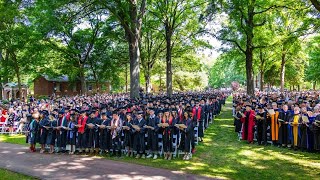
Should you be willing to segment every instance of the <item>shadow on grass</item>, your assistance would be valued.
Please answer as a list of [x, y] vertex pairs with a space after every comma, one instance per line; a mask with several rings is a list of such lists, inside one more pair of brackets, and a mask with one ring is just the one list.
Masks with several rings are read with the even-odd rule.
[[[233, 119], [231, 111], [231, 98], [229, 98], [220, 115], [215, 119], [213, 124], [205, 131], [204, 143], [200, 143], [197, 147], [197, 151], [191, 161], [183, 161], [180, 159], [175, 159], [171, 161], [160, 159], [155, 160], [147, 159], [122, 158], [120, 159], [107, 157], [106, 159], [156, 167], [168, 169], [174, 171], [180, 171], [217, 178], [238, 179], [315, 179], [319, 179], [320, 165], [320, 159], [319, 154], [315, 154], [304, 152], [294, 151], [286, 149], [269, 146], [250, 145], [243, 141], [239, 142], [237, 135], [234, 131], [233, 123]], [[20, 140], [16, 142], [22, 142]]]

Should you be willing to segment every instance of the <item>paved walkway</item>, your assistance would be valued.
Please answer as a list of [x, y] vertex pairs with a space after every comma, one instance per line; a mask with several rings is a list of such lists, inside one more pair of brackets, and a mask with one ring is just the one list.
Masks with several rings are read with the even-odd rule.
[[29, 153], [27, 147], [19, 145], [4, 143], [0, 143], [0, 167], [17, 172], [41, 178], [42, 179], [154, 179], [175, 179], [179, 180], [186, 179], [209, 179], [209, 178], [188, 174], [178, 171], [173, 171], [132, 164], [109, 160], [97, 157], [74, 155], [54, 155], [34, 153]]

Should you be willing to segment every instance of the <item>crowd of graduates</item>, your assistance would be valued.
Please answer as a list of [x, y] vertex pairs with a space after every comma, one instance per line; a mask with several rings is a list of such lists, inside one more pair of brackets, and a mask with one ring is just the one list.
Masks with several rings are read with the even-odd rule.
[[[150, 158], [157, 159], [160, 155], [169, 160], [173, 159], [173, 153], [181, 152], [184, 160], [189, 160], [196, 151], [195, 146], [197, 142], [203, 141], [204, 131], [213, 120], [215, 115], [219, 114], [227, 96], [226, 93], [219, 91], [205, 91], [207, 92], [178, 93], [168, 97], [164, 95], [153, 95], [141, 94], [140, 98], [130, 99], [126, 94], [116, 95], [105, 94], [89, 96], [80, 96], [53, 98], [46, 100], [40, 100], [32, 99], [27, 103], [17, 101], [9, 105], [10, 113], [15, 114], [15, 110], [22, 106], [26, 117], [26, 142], [30, 144], [30, 152], [36, 152], [36, 143], [41, 144], [40, 153], [99, 154], [119, 157], [124, 156], [139, 158]], [[174, 136], [177, 141], [174, 143]]]
[[275, 146], [297, 150], [320, 153], [320, 96], [319, 92], [311, 91], [307, 92], [297, 92], [275, 93], [260, 92], [252, 96], [241, 93], [233, 95], [233, 111], [235, 130], [239, 135], [240, 139], [248, 141], [248, 143], [254, 143], [255, 140], [260, 145], [266, 145], [271, 144]]

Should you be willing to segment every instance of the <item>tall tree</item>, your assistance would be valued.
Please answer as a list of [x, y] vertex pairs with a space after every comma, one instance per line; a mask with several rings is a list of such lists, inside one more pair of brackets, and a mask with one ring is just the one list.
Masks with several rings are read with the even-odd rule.
[[151, 88], [151, 76], [152, 70], [156, 62], [162, 55], [165, 49], [165, 40], [159, 30], [161, 25], [161, 22], [154, 19], [152, 15], [149, 12], [144, 18], [144, 22], [142, 28], [142, 34], [140, 48], [141, 46], [141, 66], [144, 73], [145, 83], [145, 88], [147, 93], [149, 93]]
[[[163, 26], [162, 30], [166, 41], [166, 79], [167, 95], [171, 96], [173, 92], [173, 88], [172, 74], [173, 76], [172, 67], [172, 55], [175, 45], [179, 43], [184, 41], [186, 44], [200, 32], [201, 25], [198, 20], [203, 12], [206, 1], [200, 0], [195, 1], [193, 0], [170, 0], [172, 1], [164, 0], [157, 0], [153, 2], [153, 8], [151, 11], [153, 15], [157, 18], [157, 20], [162, 22]], [[191, 31], [191, 27], [193, 28]]]
[[253, 96], [254, 92], [254, 83], [253, 60], [253, 56], [254, 50], [266, 46], [257, 45], [255, 39], [255, 30], [260, 27], [265, 25], [267, 23], [267, 19], [270, 14], [270, 11], [277, 8], [282, 7], [284, 2], [280, 1], [268, 1], [246, 0], [237, 0], [225, 1], [213, 1], [209, 7], [208, 11], [215, 14], [221, 12], [228, 14], [228, 20], [222, 24], [222, 28], [218, 32], [217, 34], [213, 34], [215, 37], [227, 44], [237, 48], [245, 55], [246, 73], [246, 77], [247, 93]]
[[145, 13], [147, 0], [140, 0], [142, 1], [134, 0], [126, 0], [122, 1], [116, 0], [112, 0], [102, 4], [102, 6], [109, 10], [117, 19], [119, 21], [125, 32], [129, 48], [130, 66], [130, 97], [133, 98], [139, 97], [140, 83], [140, 47], [141, 31], [142, 21]]

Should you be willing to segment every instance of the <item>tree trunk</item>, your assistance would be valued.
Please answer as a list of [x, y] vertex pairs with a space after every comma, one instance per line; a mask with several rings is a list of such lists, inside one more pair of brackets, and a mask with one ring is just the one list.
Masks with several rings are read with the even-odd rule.
[[127, 94], [128, 90], [128, 68], [126, 63], [125, 70], [125, 91]]
[[263, 58], [262, 49], [260, 49], [260, 73], [259, 71], [260, 75], [260, 91], [263, 91], [264, 89], [264, 73], [265, 59]]
[[3, 98], [2, 92], [3, 92], [2, 79], [2, 77], [0, 77], [0, 100], [4, 99]]
[[86, 82], [85, 78], [84, 69], [84, 64], [81, 64], [80, 62], [80, 75], [79, 73], [80, 77], [81, 89], [81, 93], [79, 94], [84, 94], [84, 96], [87, 92]]
[[313, 90], [316, 90], [316, 87], [317, 81], [314, 81], [313, 84]]
[[247, 91], [248, 95], [254, 95], [254, 88], [253, 71], [253, 62], [252, 64], [253, 58], [253, 54], [252, 49], [248, 48], [247, 47], [246, 56], [246, 75]]
[[[14, 67], [18, 82], [19, 95], [19, 99], [22, 100], [22, 93], [21, 82], [21, 78], [20, 69], [16, 56], [14, 52], [12, 52], [11, 55], [12, 55], [12, 59], [14, 63]], [[15, 95], [11, 98], [16, 97], [16, 93]]]
[[159, 91], [162, 91], [162, 77], [160, 72], [159, 75]]
[[146, 83], [145, 85], [146, 85], [145, 89], [146, 87], [146, 93], [149, 93], [150, 91], [150, 87], [149, 89], [150, 85], [150, 74], [149, 73], [145, 75], [145, 79]]
[[140, 81], [140, 59], [139, 40], [139, 36], [137, 31], [133, 36], [131, 35], [129, 35], [129, 48], [130, 66], [130, 97], [133, 98], [137, 98], [139, 97]]
[[171, 55], [172, 51], [171, 44], [171, 37], [172, 35], [171, 30], [170, 30], [168, 25], [166, 25], [166, 80], [167, 96], [171, 97], [173, 92], [172, 81], [172, 68]]
[[296, 85], [298, 86], [298, 91], [300, 91], [300, 85]]
[[99, 83], [96, 71], [93, 66], [93, 63], [91, 59], [90, 61], [90, 65], [93, 75], [95, 83], [96, 88], [96, 92], [98, 93], [100, 89], [99, 84]]
[[149, 93], [150, 91], [150, 87], [149, 89], [150, 85], [150, 77], [151, 79], [150, 74], [151, 74], [150, 71], [150, 63], [148, 60], [147, 65], [145, 72], [145, 85], [146, 93]]
[[253, 33], [254, 21], [253, 23], [254, 13], [254, 8], [253, 4], [250, 4], [248, 8], [248, 19], [247, 23], [248, 27], [247, 34], [246, 49], [245, 53], [246, 57], [246, 76], [247, 90], [247, 94], [251, 96], [255, 95], [254, 94], [254, 90], [253, 69], [253, 37], [254, 37]]
[[283, 93], [284, 91], [285, 75], [285, 65], [286, 61], [285, 57], [286, 59], [286, 54], [283, 48], [281, 59], [281, 63], [280, 78], [280, 92]]
[[[3, 89], [2, 82], [2, 78], [0, 75], [0, 100], [4, 99], [3, 98], [2, 93], [3, 92], [2, 89]], [[0, 61], [4, 61], [2, 60], [4, 59], [2, 53], [2, 49], [0, 49]], [[0, 71], [2, 69], [1, 65], [0, 67]]]

